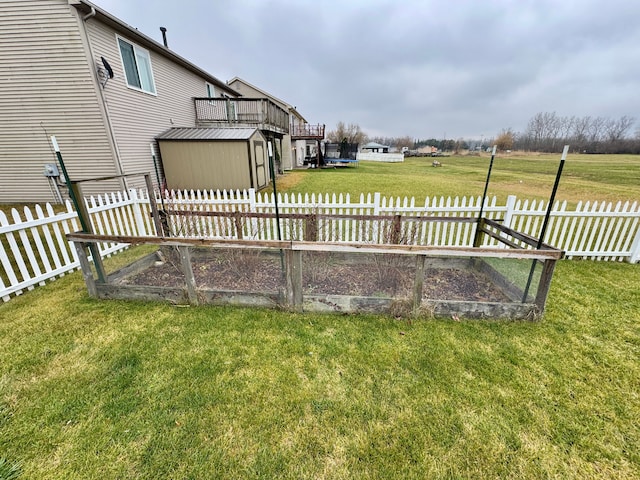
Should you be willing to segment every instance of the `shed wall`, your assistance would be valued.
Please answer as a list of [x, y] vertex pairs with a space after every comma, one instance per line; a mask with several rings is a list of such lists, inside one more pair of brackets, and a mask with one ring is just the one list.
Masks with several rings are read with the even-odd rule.
[[244, 141], [168, 141], [162, 140], [159, 142], [168, 188], [173, 189], [243, 189], [251, 187], [249, 169], [250, 156], [249, 151], [250, 142]]

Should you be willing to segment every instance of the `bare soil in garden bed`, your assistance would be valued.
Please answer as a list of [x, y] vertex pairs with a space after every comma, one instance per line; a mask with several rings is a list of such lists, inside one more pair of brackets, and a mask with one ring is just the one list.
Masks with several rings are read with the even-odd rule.
[[[411, 298], [413, 294], [413, 285], [415, 274], [413, 259], [367, 255], [365, 261], [351, 262], [338, 261], [330, 256], [307, 256], [302, 261], [304, 294], [346, 295], [376, 297]], [[214, 290], [256, 292], [278, 292], [285, 284], [279, 255], [255, 251], [226, 250], [192, 257], [193, 272], [198, 288]], [[509, 298], [484, 274], [478, 271], [456, 268], [426, 268], [423, 292], [423, 299], [492, 302], [510, 302]], [[138, 274], [122, 279], [121, 284], [179, 287], [185, 286], [184, 276], [181, 271], [179, 258], [169, 253], [163, 262], [159, 262]]]

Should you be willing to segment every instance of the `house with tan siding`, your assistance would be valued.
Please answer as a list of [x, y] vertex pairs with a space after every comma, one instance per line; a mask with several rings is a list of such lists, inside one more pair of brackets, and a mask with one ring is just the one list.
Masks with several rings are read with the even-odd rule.
[[[150, 148], [156, 136], [172, 127], [194, 127], [198, 125], [194, 99], [205, 97], [240, 97], [237, 91], [166, 47], [86, 0], [1, 0], [0, 6], [0, 203], [37, 202], [53, 202], [57, 200], [52, 180], [43, 174], [45, 165], [57, 163], [49, 138], [55, 134], [71, 178], [78, 179], [125, 174], [154, 172], [154, 165]], [[87, 184], [87, 193], [142, 186], [142, 179]]]
[[226, 83], [240, 95], [246, 98], [264, 98], [268, 99], [289, 113], [290, 125], [289, 132], [283, 136], [281, 148], [282, 153], [281, 164], [281, 170], [290, 170], [294, 168], [303, 166], [306, 155], [310, 148], [307, 145], [324, 139], [324, 125], [309, 125], [306, 120], [298, 111], [295, 107], [239, 77], [234, 77]]

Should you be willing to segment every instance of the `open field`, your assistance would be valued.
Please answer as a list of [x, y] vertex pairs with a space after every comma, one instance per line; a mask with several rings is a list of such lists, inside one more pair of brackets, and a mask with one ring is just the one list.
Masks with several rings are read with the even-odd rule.
[[[199, 478], [577, 478], [638, 478], [640, 474], [640, 295], [640, 269], [634, 264], [564, 261], [558, 267], [544, 320], [540, 323], [504, 322], [458, 322], [448, 319], [421, 319], [410, 322], [375, 316], [302, 315], [276, 311], [176, 306], [90, 299], [78, 272], [0, 306], [0, 456], [8, 459], [3, 468], [22, 461], [20, 479]], [[131, 251], [108, 259], [110, 269], [127, 262]]]
[[[490, 158], [486, 153], [483, 157], [469, 156], [438, 157], [443, 167], [432, 167], [432, 157], [409, 157], [402, 163], [391, 163], [361, 162], [359, 168], [345, 167], [315, 170], [298, 170], [290, 172], [278, 180], [278, 190], [297, 193], [318, 192], [359, 194], [378, 191], [391, 196], [415, 196], [417, 201], [423, 202], [426, 196], [482, 196]], [[626, 155], [591, 155], [569, 154], [564, 169], [557, 196], [557, 200], [566, 200], [570, 203], [581, 201], [634, 201], [640, 199], [640, 156]], [[522, 199], [548, 199], [553, 186], [560, 159], [560, 154], [500, 155], [495, 158], [489, 193], [503, 200], [511, 193]]]

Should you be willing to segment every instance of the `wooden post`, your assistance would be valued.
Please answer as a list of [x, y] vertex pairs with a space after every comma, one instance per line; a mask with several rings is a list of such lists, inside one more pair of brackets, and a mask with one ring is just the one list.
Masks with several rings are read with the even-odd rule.
[[302, 311], [303, 298], [302, 285], [302, 274], [301, 251], [288, 249], [285, 252], [287, 266], [286, 271], [286, 301], [288, 305], [292, 310], [300, 312]]
[[79, 260], [84, 280], [88, 290], [89, 296], [94, 298], [97, 297], [97, 291], [96, 284], [88, 257], [86, 252], [87, 244], [76, 242], [74, 242], [74, 246]]
[[147, 189], [151, 211], [156, 231], [156, 235], [161, 237], [165, 236], [164, 233], [163, 224], [161, 221], [157, 206], [155, 199], [155, 195], [152, 184], [150, 175], [145, 173], [144, 177]]
[[402, 215], [396, 214], [393, 219], [391, 227], [390, 238], [390, 244], [399, 244], [401, 239], [401, 225]]
[[189, 303], [193, 305], [198, 305], [199, 303], [196, 287], [195, 277], [194, 277], [191, 260], [190, 247], [180, 246], [178, 248], [180, 256], [182, 270], [185, 276], [186, 287]]
[[535, 303], [541, 316], [544, 311], [546, 300], [550, 287], [552, 278], [556, 263], [556, 260], [548, 260], [543, 261], [543, 267], [536, 295]]
[[418, 315], [422, 300], [423, 293], [424, 275], [424, 270], [426, 255], [416, 255], [415, 278], [414, 282], [413, 303], [413, 315], [414, 317]]
[[306, 214], [304, 217], [304, 241], [314, 242], [318, 241], [318, 214]]
[[484, 238], [484, 234], [483, 230], [485, 227], [486, 223], [484, 218], [480, 218], [476, 226], [476, 232], [474, 240], [474, 248], [478, 248], [482, 245]]
[[243, 229], [241, 212], [240, 211], [237, 211], [233, 212], [233, 213], [236, 232], [236, 235], [239, 240], [243, 240]]
[[[93, 229], [91, 225], [90, 215], [83, 198], [79, 184], [72, 182], [70, 188], [76, 200], [76, 205], [77, 211], [83, 231], [90, 234], [94, 233]], [[106, 275], [100, 251], [97, 243], [90, 243], [88, 247], [91, 254], [98, 278], [98, 281], [102, 283], [106, 282]]]

